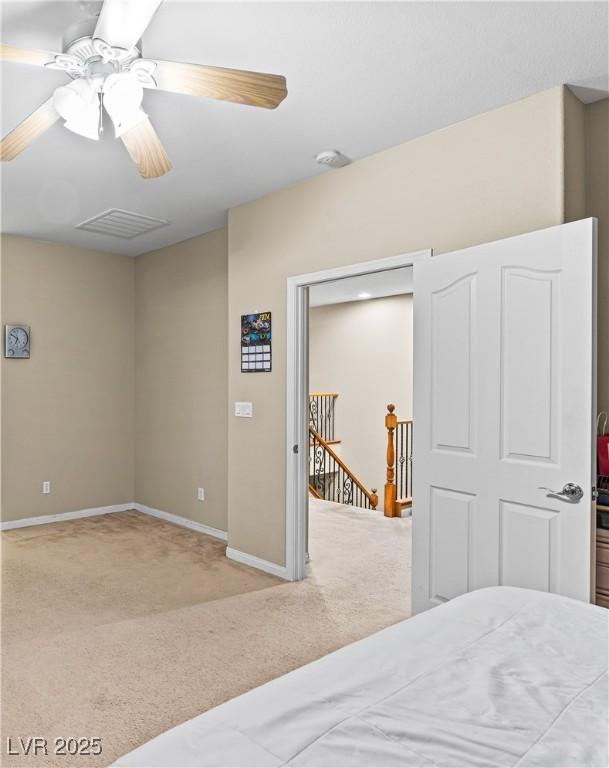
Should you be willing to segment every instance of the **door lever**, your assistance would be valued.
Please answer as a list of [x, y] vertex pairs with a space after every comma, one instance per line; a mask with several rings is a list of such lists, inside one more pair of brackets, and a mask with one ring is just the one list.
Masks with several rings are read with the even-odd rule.
[[571, 503], [576, 503], [580, 501], [584, 494], [583, 490], [578, 484], [568, 483], [563, 486], [562, 491], [556, 491], [546, 487], [538, 487], [539, 490], [543, 490], [547, 492], [546, 495], [563, 499]]

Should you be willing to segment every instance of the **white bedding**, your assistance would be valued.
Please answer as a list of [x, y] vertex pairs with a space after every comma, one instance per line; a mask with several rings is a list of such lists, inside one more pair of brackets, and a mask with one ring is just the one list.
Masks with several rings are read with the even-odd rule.
[[608, 766], [608, 610], [558, 596], [508, 587], [479, 590], [386, 629], [245, 694], [168, 731], [118, 760], [116, 766], [421, 766], [540, 766], [552, 767]]

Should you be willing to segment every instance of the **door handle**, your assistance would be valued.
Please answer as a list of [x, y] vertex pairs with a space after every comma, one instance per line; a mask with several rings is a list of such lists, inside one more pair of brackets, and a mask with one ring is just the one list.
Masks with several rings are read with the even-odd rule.
[[538, 489], [546, 491], [546, 495], [560, 498], [571, 503], [576, 503], [580, 501], [585, 493], [579, 485], [571, 483], [566, 483], [563, 487], [561, 491], [556, 491], [546, 487], [538, 487]]

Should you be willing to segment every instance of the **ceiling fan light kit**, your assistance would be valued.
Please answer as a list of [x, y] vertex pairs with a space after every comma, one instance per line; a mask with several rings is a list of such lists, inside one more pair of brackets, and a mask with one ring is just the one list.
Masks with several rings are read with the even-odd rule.
[[80, 78], [67, 85], [58, 87], [54, 92], [53, 99], [53, 104], [59, 115], [65, 121], [64, 125], [67, 129], [84, 137], [95, 140], [99, 139], [100, 125], [100, 103], [99, 96], [89, 80], [84, 78]]
[[[192, 64], [144, 59], [141, 54], [141, 36], [163, 0], [105, 0], [98, 18], [88, 19], [88, 33], [72, 39], [61, 53], [24, 49], [4, 44], [0, 45], [0, 59], [63, 71], [72, 78], [72, 82], [55, 89], [53, 96], [0, 141], [0, 160], [12, 160], [61, 116], [68, 130], [90, 139], [97, 140], [103, 130], [103, 111], [107, 113], [113, 124], [116, 138], [120, 138], [143, 178], [154, 178], [165, 174], [172, 168], [171, 163], [142, 105], [144, 88], [148, 88], [224, 100], [271, 109], [276, 108], [287, 95], [286, 82], [282, 76]], [[85, 32], [84, 21], [78, 24], [79, 30]]]
[[[155, 67], [154, 62], [135, 61], [139, 66], [126, 69], [120, 58], [106, 58], [116, 50], [97, 38], [93, 43], [101, 58], [96, 57], [82, 62], [76, 59], [78, 66], [74, 63], [75, 57], [63, 54], [57, 56], [61, 63], [51, 67], [66, 70], [74, 79], [72, 83], [57, 88], [54, 93], [54, 104], [59, 114], [65, 121], [64, 127], [87, 138], [97, 140], [103, 130], [103, 106], [113, 122], [117, 138], [146, 119], [147, 115], [141, 108], [143, 93], [142, 82], [149, 83]], [[80, 74], [74, 75], [77, 70]]]
[[109, 76], [105, 81], [102, 91], [103, 95], [103, 104], [115, 127], [115, 135], [118, 139], [127, 131], [143, 122], [148, 117], [141, 107], [143, 96], [143, 89], [136, 78], [129, 74], [115, 74]]

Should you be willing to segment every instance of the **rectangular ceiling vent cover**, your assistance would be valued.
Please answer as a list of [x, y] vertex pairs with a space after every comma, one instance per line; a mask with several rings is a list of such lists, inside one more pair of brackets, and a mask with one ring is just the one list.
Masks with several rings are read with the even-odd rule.
[[110, 209], [79, 224], [75, 228], [91, 232], [108, 235], [125, 239], [131, 239], [168, 225], [169, 221], [151, 217], [120, 209]]

